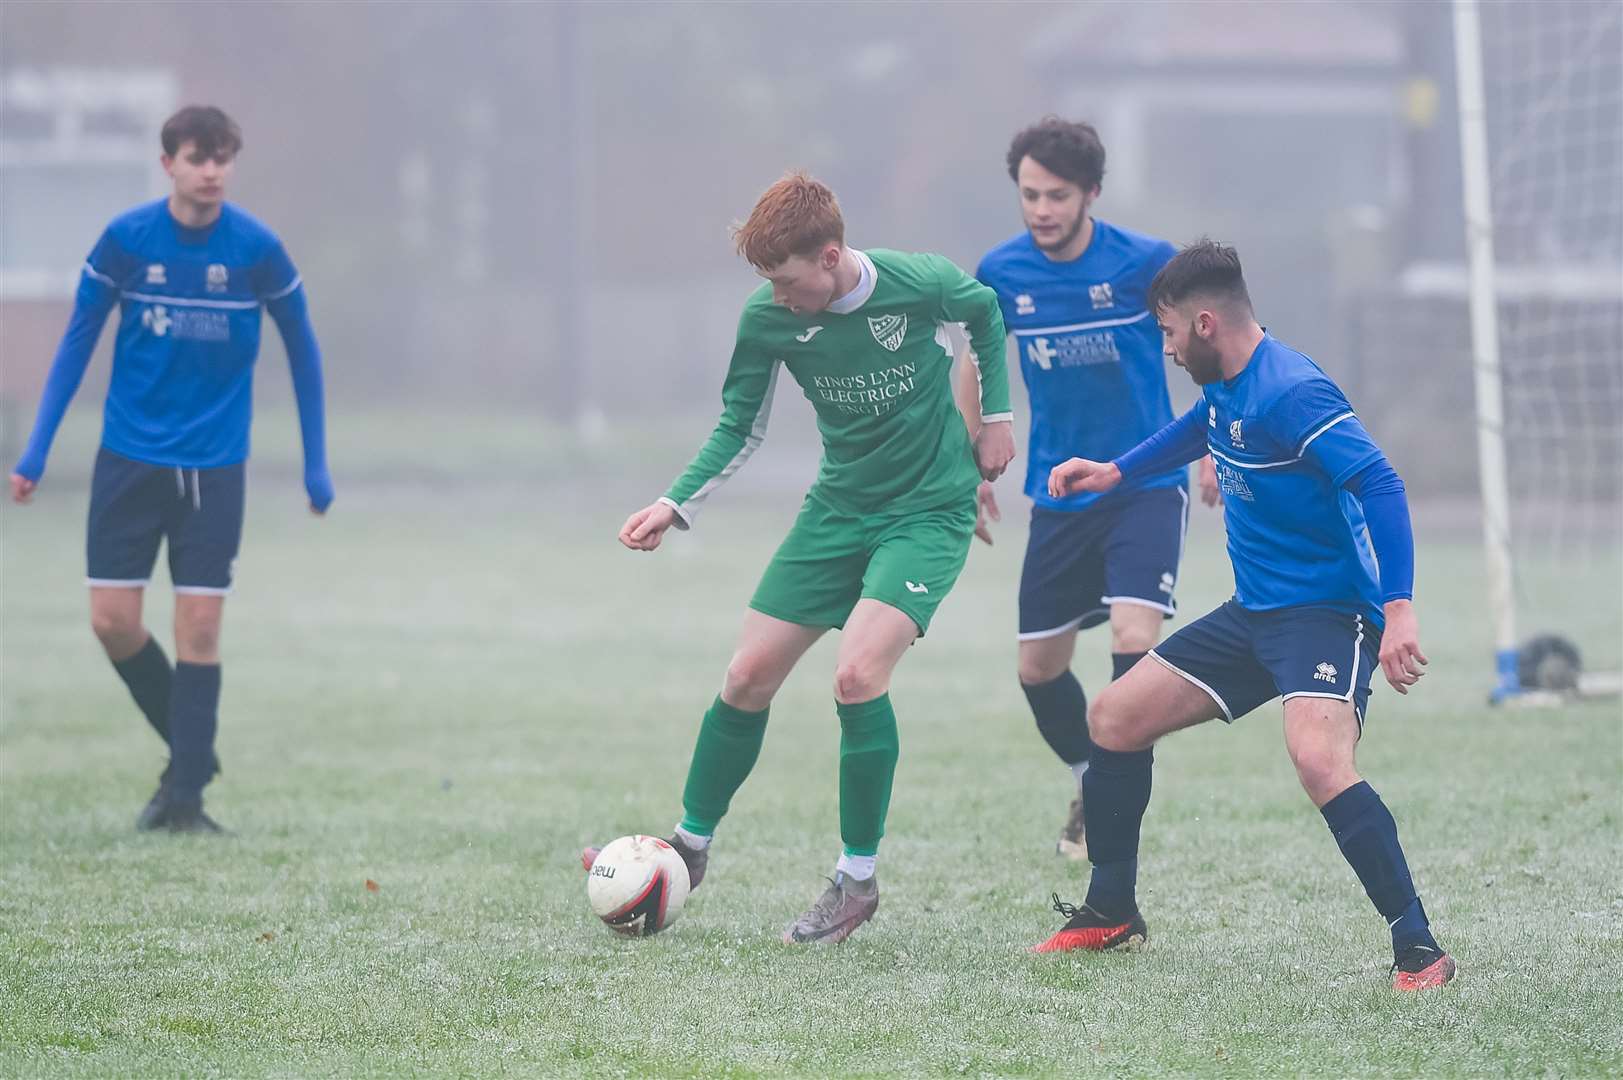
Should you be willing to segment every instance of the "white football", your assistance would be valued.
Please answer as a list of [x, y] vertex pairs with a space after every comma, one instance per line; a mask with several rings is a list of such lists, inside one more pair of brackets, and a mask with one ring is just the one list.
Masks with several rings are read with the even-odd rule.
[[587, 895], [593, 911], [615, 932], [627, 936], [649, 936], [665, 928], [679, 916], [691, 889], [687, 867], [675, 849], [663, 839], [645, 835], [633, 835], [619, 838], [605, 846], [597, 856], [587, 877]]

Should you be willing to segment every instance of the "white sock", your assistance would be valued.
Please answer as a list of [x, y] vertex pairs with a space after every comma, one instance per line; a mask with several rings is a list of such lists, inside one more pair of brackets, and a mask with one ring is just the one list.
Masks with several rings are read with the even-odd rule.
[[1089, 763], [1087, 759], [1069, 766], [1074, 776], [1079, 789], [1080, 790], [1083, 780], [1083, 778], [1089, 767]]
[[709, 835], [701, 835], [690, 832], [678, 825], [674, 830], [674, 834], [688, 849], [701, 851], [706, 849], [714, 838]]
[[854, 880], [866, 880], [874, 876], [876, 866], [877, 856], [873, 855], [864, 856], [842, 853], [836, 864], [836, 873], [842, 873]]

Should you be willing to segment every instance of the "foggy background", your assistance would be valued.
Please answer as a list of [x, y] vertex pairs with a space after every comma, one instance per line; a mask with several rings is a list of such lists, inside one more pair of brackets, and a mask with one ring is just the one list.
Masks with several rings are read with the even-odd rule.
[[[1096, 216], [1181, 243], [1205, 234], [1238, 246], [1262, 323], [1313, 357], [1341, 383], [1416, 495], [1472, 501], [1476, 482], [1451, 16], [1447, 3], [624, 3], [9, 3], [0, 8], [0, 63], [5, 81], [4, 336], [0, 346], [7, 454], [24, 438], [81, 261], [109, 216], [163, 191], [156, 126], [179, 103], [217, 103], [241, 124], [246, 144], [228, 195], [278, 231], [304, 276], [326, 362], [331, 420], [411, 405], [432, 445], [435, 415], [513, 412], [546, 429], [603, 441], [673, 421], [698, 445], [715, 413], [738, 310], [758, 279], [733, 252], [727, 228], [785, 168], [806, 167], [839, 193], [853, 245], [940, 251], [972, 271], [982, 253], [1022, 228], [1003, 157], [1012, 133], [1049, 112], [1095, 123], [1110, 155]], [[1522, 372], [1507, 354], [1508, 425], [1547, 445], [1529, 460], [1563, 469], [1594, 522], [1617, 524], [1620, 370], [1623, 219], [1602, 200], [1571, 234], [1531, 236], [1522, 246], [1601, 269], [1600, 294], [1539, 317], [1599, 327], [1568, 357]], [[1484, 7], [1490, 79], [1514, 62], [1586, 106], [1577, 119], [1533, 122], [1583, 124], [1584, 167], [1617, 176], [1620, 146], [1618, 19], [1574, 39], [1572, 0]], [[815, 446], [810, 410], [797, 400], [775, 409], [768, 445]], [[262, 407], [290, 400], [278, 337], [267, 332], [256, 394]], [[1543, 47], [1492, 21], [1516, 8], [1569, 35]], [[57, 141], [66, 122], [93, 159], [39, 164], [28, 147]], [[74, 410], [99, 409], [111, 331]], [[1557, 408], [1597, 406], [1580, 433], [1537, 403], [1540, 392]], [[1555, 85], [1569, 52], [1589, 56], [1585, 85]], [[1490, 109], [1491, 136], [1512, 146], [1529, 131]], [[650, 498], [684, 462], [675, 457], [651, 471]], [[1192, 400], [1193, 388], [1174, 370], [1174, 404]], [[342, 494], [346, 462], [332, 462]]]

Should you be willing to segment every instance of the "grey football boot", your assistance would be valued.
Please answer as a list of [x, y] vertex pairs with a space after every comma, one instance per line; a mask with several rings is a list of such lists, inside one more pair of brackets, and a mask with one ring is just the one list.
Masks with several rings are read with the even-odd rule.
[[876, 875], [860, 881], [838, 871], [818, 900], [784, 932], [784, 943], [836, 943], [844, 940], [859, 926], [873, 917], [878, 907], [879, 895]]

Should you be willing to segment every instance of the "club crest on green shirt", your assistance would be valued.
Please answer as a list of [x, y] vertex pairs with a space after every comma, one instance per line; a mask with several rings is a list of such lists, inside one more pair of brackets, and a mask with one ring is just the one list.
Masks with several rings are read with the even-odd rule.
[[905, 338], [907, 327], [907, 317], [905, 313], [900, 315], [888, 314], [876, 317], [868, 316], [867, 320], [870, 330], [875, 340], [888, 351], [895, 352], [901, 347]]

